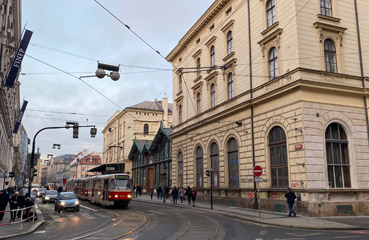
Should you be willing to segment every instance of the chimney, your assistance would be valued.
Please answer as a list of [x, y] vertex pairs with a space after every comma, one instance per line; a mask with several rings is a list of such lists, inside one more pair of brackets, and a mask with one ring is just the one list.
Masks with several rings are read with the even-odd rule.
[[166, 93], [164, 93], [164, 98], [162, 100], [162, 107], [164, 112], [163, 115], [163, 127], [166, 128], [167, 128], [168, 122], [168, 98], [166, 97]]

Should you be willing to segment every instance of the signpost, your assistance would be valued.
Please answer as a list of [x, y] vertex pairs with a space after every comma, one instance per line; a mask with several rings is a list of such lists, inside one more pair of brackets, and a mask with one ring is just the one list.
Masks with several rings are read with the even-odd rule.
[[259, 218], [261, 218], [260, 204], [259, 189], [259, 182], [262, 181], [261, 174], [262, 176], [262, 168], [260, 166], [256, 165], [253, 170], [254, 175], [255, 177], [255, 181], [257, 184], [257, 199], [259, 214]]

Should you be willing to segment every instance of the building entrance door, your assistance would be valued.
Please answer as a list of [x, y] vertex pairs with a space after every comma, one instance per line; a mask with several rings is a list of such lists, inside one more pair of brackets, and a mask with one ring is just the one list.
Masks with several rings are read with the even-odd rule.
[[154, 180], [154, 170], [151, 166], [151, 168], [148, 168], [148, 174], [147, 178], [148, 176], [147, 192], [150, 192], [150, 189], [153, 188]]

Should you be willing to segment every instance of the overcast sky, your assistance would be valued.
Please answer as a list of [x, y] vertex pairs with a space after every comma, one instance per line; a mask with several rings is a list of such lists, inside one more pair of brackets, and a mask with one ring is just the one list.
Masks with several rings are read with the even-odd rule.
[[[72, 139], [72, 129], [50, 130], [44, 131], [37, 136], [36, 145], [44, 157], [48, 154], [58, 155], [65, 154], [76, 154], [84, 149], [89, 149], [90, 153], [96, 151], [102, 152], [103, 137], [101, 132], [110, 116], [116, 111], [143, 101], [152, 101], [156, 98], [161, 99], [165, 92], [172, 103], [172, 80], [171, 65], [139, 39], [93, 0], [22, 0], [22, 26], [34, 32], [22, 65], [22, 71], [19, 79], [21, 83], [21, 103], [24, 99], [29, 102], [22, 122], [31, 141], [36, 132], [46, 126], [64, 126], [67, 120], [78, 121], [80, 125], [93, 124], [98, 128], [97, 138], [90, 138], [88, 128], [80, 128], [78, 139]], [[116, 0], [97, 0], [104, 6], [165, 57], [189, 29], [215, 0], [136, 0], [132, 1]], [[115, 82], [109, 78], [99, 79], [95, 77], [82, 79], [86, 84], [77, 77], [93, 75], [97, 67], [97, 61], [120, 66], [121, 79]], [[61, 150], [51, 149], [54, 143], [61, 144]]]

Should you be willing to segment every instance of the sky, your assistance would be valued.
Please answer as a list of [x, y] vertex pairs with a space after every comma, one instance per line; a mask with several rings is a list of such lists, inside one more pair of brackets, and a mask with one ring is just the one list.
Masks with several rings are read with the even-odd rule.
[[[165, 93], [172, 103], [172, 66], [163, 58], [125, 27], [122, 22], [156, 50], [166, 57], [184, 35], [215, 0], [136, 0], [132, 1], [116, 0], [82, 0], [22, 0], [22, 27], [34, 32], [24, 58], [19, 79], [21, 85], [21, 105], [24, 99], [29, 102], [22, 121], [29, 138], [32, 140], [37, 131], [45, 127], [65, 126], [66, 121], [77, 121], [81, 125], [96, 125], [98, 135], [92, 139], [89, 134], [90, 128], [80, 128], [78, 139], [72, 139], [73, 129], [44, 130], [36, 136], [36, 144], [44, 159], [48, 153], [56, 156], [64, 154], [76, 154], [85, 149], [90, 152], [102, 152], [103, 136], [101, 132], [109, 119], [117, 110], [145, 101], [163, 98]], [[107, 77], [100, 79], [95, 77], [83, 78], [95, 74], [98, 62], [114, 65], [120, 65], [120, 80], [114, 81]], [[61, 150], [51, 148], [53, 144], [61, 144]], [[120, 22], [108, 13], [98, 2], [118, 18]]]

